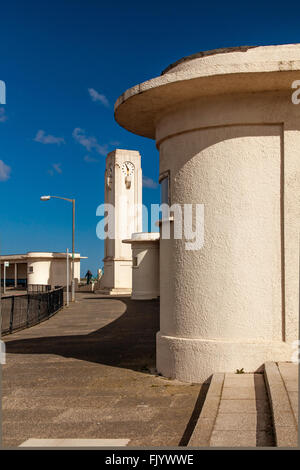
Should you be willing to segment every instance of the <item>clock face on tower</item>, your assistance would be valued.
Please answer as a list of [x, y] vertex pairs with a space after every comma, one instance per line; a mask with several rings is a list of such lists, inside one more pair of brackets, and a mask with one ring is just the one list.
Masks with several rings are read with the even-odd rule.
[[126, 176], [132, 176], [134, 173], [134, 166], [131, 162], [127, 161], [123, 163], [121, 169], [122, 173]]

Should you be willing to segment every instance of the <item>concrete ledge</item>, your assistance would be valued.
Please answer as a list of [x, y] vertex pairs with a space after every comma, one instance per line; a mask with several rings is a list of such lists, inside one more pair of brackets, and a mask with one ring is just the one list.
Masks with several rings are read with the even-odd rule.
[[265, 371], [264, 371], [272, 414], [275, 437], [277, 447], [298, 447], [298, 432], [297, 423], [294, 416], [287, 390], [277, 365], [275, 362], [265, 362]]
[[220, 403], [224, 380], [225, 375], [222, 373], [217, 373], [212, 376], [210, 385], [199, 418], [192, 434], [189, 442], [187, 447], [205, 447], [209, 446], [210, 440], [212, 434], [216, 419]]
[[83, 448], [105, 447], [103, 448], [112, 447], [122, 447], [127, 446], [130, 441], [129, 439], [40, 439], [30, 438], [18, 446], [20, 447], [27, 447], [32, 448], [43, 447], [49, 447], [54, 448], [59, 447], [70, 448], [68, 447]]

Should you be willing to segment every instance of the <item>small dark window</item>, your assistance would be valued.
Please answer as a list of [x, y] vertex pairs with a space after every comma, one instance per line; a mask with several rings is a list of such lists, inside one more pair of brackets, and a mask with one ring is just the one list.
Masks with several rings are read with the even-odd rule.
[[161, 191], [161, 204], [170, 204], [170, 200], [169, 181], [169, 172], [164, 173], [166, 174], [161, 175], [160, 181]]

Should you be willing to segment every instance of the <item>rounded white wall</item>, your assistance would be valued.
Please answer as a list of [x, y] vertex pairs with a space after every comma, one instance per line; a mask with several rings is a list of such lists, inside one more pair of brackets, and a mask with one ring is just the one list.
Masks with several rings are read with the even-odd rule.
[[[160, 147], [160, 172], [170, 171], [171, 204], [204, 204], [204, 246], [199, 250], [186, 250], [186, 240], [161, 240], [161, 328], [157, 338], [157, 368], [164, 375], [184, 380], [201, 382], [217, 371], [234, 371], [242, 368], [246, 371], [255, 371], [267, 360], [291, 360], [293, 340], [297, 340], [297, 255], [292, 261], [292, 253], [298, 253], [297, 230], [299, 224], [292, 197], [293, 190], [299, 194], [299, 182], [295, 179], [296, 153], [293, 149], [300, 145], [300, 132], [286, 130], [284, 142], [282, 121], [290, 105], [286, 93], [277, 93], [272, 95], [240, 96], [237, 116], [232, 112], [233, 104], [229, 98], [215, 97], [185, 106], [163, 117], [158, 128], [158, 134], [162, 140]], [[204, 121], [204, 116], [211, 120], [215, 112], [218, 117], [214, 121], [216, 125]], [[174, 132], [181, 126], [183, 133]], [[286, 292], [294, 293], [288, 299]], [[276, 103], [271, 112], [271, 102]]]
[[204, 205], [204, 244], [201, 249], [187, 250], [186, 239], [174, 239], [172, 232], [175, 224], [171, 221], [171, 239], [160, 239], [160, 331], [157, 336], [157, 370], [164, 375], [185, 381], [202, 382], [215, 372], [232, 372], [243, 367], [245, 371], [255, 371], [266, 361], [292, 360], [292, 344], [298, 337], [299, 268], [299, 233], [300, 207], [296, 203], [300, 196], [300, 106], [293, 105], [291, 85], [300, 69], [300, 45], [283, 45], [222, 52], [184, 61], [164, 75], [129, 90], [120, 97], [116, 105], [116, 115], [118, 122], [138, 134], [155, 138], [160, 156], [160, 174], [170, 173], [170, 205]]
[[159, 297], [159, 233], [136, 233], [132, 235], [131, 243], [133, 264], [132, 267], [132, 299], [136, 300], [149, 299], [153, 299]]
[[[67, 263], [64, 255], [49, 257], [49, 254], [29, 253], [27, 263], [28, 281], [28, 285], [51, 285], [52, 287], [59, 286], [67, 286]], [[74, 276], [76, 285], [80, 280], [80, 259], [77, 254], [74, 261]], [[71, 285], [72, 273], [72, 260], [70, 254], [69, 263], [69, 285]], [[44, 259], [40, 256], [44, 255]]]
[[51, 285], [50, 273], [51, 265], [51, 260], [38, 260], [29, 258], [27, 265], [28, 272], [27, 277], [27, 281], [28, 285]]

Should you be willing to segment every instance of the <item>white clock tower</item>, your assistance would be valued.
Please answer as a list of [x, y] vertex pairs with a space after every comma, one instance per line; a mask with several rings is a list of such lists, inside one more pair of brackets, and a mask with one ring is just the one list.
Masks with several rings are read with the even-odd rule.
[[104, 276], [101, 281], [101, 290], [113, 295], [130, 294], [132, 289], [132, 257], [131, 246], [121, 241], [130, 238], [133, 233], [142, 231], [142, 181], [141, 156], [139, 152], [130, 150], [116, 149], [108, 154], [106, 159], [105, 182], [105, 204], [111, 204], [114, 208], [114, 238], [105, 238]]

